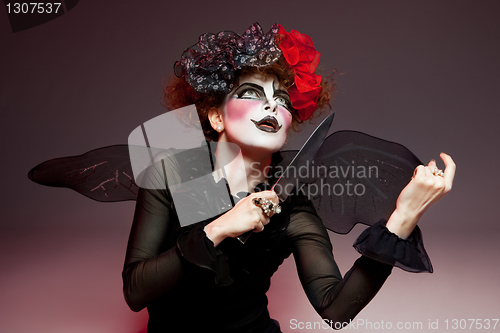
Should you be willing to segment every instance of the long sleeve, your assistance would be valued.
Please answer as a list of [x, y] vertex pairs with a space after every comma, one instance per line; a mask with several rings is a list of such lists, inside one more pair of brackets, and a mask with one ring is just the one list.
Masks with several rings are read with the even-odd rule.
[[[214, 245], [202, 230], [208, 221], [195, 224], [186, 228], [180, 228], [174, 208], [170, 205], [166, 195], [156, 190], [141, 190], [138, 199], [132, 228], [128, 244], [124, 268], [122, 274], [125, 298], [130, 308], [135, 311], [139, 311], [155, 299], [175, 289], [183, 289], [178, 285], [187, 278], [195, 278], [209, 288], [217, 284], [218, 286], [230, 284], [229, 271], [226, 254], [214, 247]], [[186, 285], [186, 289], [193, 286]], [[203, 268], [200, 272], [197, 267]]]
[[[216, 249], [202, 229], [209, 221], [196, 223], [187, 227], [180, 228], [180, 224], [178, 219], [170, 192], [167, 188], [165, 178], [179, 183], [179, 177], [178, 166], [173, 158], [164, 157], [163, 161], [157, 163], [150, 168], [142, 185], [147, 188], [139, 191], [133, 223], [128, 243], [124, 267], [122, 274], [125, 299], [132, 310], [137, 311], [149, 305], [156, 299], [169, 293], [177, 293], [182, 292], [183, 288], [191, 288], [186, 283], [182, 284], [187, 278], [195, 276], [199, 282], [209, 287], [217, 282], [221, 284], [227, 283], [226, 275], [227, 267], [224, 254]], [[195, 267], [205, 267], [201, 274]]]
[[328, 235], [320, 219], [313, 212], [303, 211], [292, 215], [288, 231], [288, 235], [292, 244], [293, 252], [300, 280], [305, 291], [311, 303], [322, 318], [341, 323], [346, 322], [355, 317], [368, 303], [376, 294], [392, 271], [392, 266], [378, 262], [363, 256], [358, 259], [346, 275], [342, 277], [333, 257], [332, 248]]
[[424, 272], [433, 273], [433, 268], [430, 259], [425, 251], [421, 231], [417, 225], [410, 236], [406, 239], [401, 238], [389, 231], [386, 227], [386, 220], [383, 220], [366, 229], [358, 238], [354, 244], [355, 249], [363, 255], [383, 263], [398, 267], [409, 272], [419, 273]]
[[175, 245], [175, 233], [179, 224], [172, 212], [170, 204], [160, 190], [141, 190], [139, 194], [132, 228], [129, 239], [123, 273], [122, 272], [125, 299], [132, 310], [138, 311], [145, 307], [148, 303], [158, 296], [167, 292], [179, 283], [184, 273], [184, 266], [180, 254]]

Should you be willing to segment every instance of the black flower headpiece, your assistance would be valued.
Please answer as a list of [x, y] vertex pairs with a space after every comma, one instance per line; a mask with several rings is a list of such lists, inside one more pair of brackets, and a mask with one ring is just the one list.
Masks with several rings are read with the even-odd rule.
[[262, 67], [271, 65], [278, 60], [282, 53], [279, 47], [275, 44], [279, 26], [275, 23], [269, 32], [264, 34], [261, 27], [258, 23], [253, 23], [242, 36], [232, 31], [222, 31], [217, 34], [207, 33], [200, 36], [199, 42], [186, 50], [179, 61], [175, 63], [174, 69], [176, 76], [185, 78], [186, 82], [199, 92], [204, 93], [217, 92], [228, 93], [232, 90], [237, 71], [247, 66]]

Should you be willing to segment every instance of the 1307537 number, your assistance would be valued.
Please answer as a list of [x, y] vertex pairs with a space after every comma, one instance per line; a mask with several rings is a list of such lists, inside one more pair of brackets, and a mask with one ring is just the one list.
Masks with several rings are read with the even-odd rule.
[[500, 319], [451, 319], [451, 320], [447, 319], [444, 321], [446, 325], [446, 329], [479, 330], [484, 329], [488, 330], [489, 329], [495, 329]]
[[29, 14], [27, 13], [34, 14], [45, 14], [58, 13], [61, 7], [62, 3], [51, 3], [21, 2], [17, 2], [15, 3], [7, 3], [6, 6], [8, 14]]

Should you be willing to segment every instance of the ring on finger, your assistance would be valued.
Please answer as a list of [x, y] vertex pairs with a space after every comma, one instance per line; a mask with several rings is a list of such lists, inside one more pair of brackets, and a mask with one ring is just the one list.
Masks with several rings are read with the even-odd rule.
[[254, 205], [261, 208], [264, 213], [268, 216], [270, 216], [270, 213], [277, 214], [281, 213], [281, 208], [279, 204], [276, 204], [270, 200], [269, 200], [265, 198], [254, 198], [253, 201]]
[[444, 176], [444, 172], [440, 169], [439, 169], [435, 168], [437, 169], [432, 169], [431, 172], [434, 176], [438, 176], [442, 177]]

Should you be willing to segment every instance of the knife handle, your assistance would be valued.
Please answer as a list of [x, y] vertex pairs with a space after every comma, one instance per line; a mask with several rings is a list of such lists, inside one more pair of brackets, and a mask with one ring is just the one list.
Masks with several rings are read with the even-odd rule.
[[250, 230], [236, 237], [242, 244], [245, 244], [246, 242], [250, 237], [253, 232], [254, 231]]

